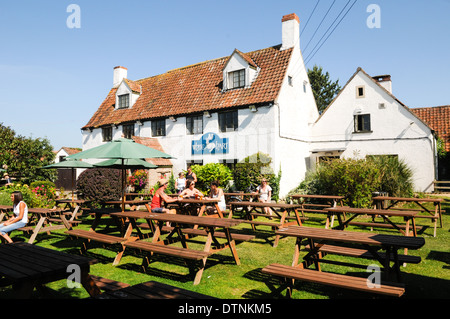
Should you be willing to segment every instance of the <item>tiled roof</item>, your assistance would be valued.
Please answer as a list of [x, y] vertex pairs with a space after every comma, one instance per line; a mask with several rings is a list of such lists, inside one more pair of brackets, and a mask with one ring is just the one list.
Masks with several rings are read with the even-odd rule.
[[432, 107], [418, 108], [411, 108], [411, 112], [412, 111], [432, 128], [437, 134], [445, 143], [445, 148], [448, 153], [450, 150], [450, 104], [445, 106]]
[[[141, 137], [133, 136], [133, 140], [137, 143], [147, 146], [160, 151], [165, 152], [158, 140], [157, 138]], [[172, 162], [168, 159], [160, 158], [149, 158], [151, 159], [147, 159], [147, 161], [155, 165], [160, 166], [173, 166]]]
[[107, 97], [83, 129], [99, 127], [105, 125], [122, 123], [161, 117], [178, 116], [209, 110], [214, 111], [254, 104], [273, 102], [278, 96], [291, 56], [292, 48], [280, 51], [280, 46], [276, 46], [247, 53], [244, 55], [262, 69], [250, 87], [230, 90], [222, 92], [223, 68], [229, 57], [224, 57], [169, 71], [163, 74], [139, 80], [133, 81], [135, 85], [140, 85], [142, 90], [141, 95], [131, 109], [114, 109], [116, 88], [111, 89]]

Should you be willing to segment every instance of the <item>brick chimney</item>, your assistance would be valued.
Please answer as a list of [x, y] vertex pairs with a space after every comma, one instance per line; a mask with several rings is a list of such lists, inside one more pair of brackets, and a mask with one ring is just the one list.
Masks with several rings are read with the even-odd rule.
[[392, 85], [391, 76], [389, 75], [381, 75], [377, 76], [371, 77], [376, 81], [390, 93], [392, 93]]
[[295, 46], [300, 47], [300, 29], [299, 31], [300, 22], [298, 16], [294, 13], [282, 16], [282, 42], [281, 51]]
[[127, 78], [127, 68], [121, 66], [117, 66], [114, 68], [113, 83], [113, 88], [118, 87], [124, 78]]

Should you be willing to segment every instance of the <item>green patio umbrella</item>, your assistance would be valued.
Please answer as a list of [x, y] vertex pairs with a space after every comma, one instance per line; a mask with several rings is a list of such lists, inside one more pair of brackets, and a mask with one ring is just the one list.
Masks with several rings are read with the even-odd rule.
[[66, 158], [75, 159], [85, 159], [89, 158], [110, 159], [132, 159], [155, 158], [174, 158], [170, 155], [165, 153], [138, 143], [130, 139], [121, 138], [96, 147], [69, 156]]
[[[125, 168], [144, 169], [151, 169], [159, 167], [155, 165], [144, 160], [138, 159], [126, 159], [125, 158], [124, 163]], [[111, 159], [98, 163], [94, 164], [95, 167], [99, 167], [118, 168], [122, 168], [122, 160], [120, 159]]]
[[95, 166], [89, 163], [78, 160], [68, 159], [66, 156], [66, 160], [56, 163], [48, 165], [41, 167], [41, 169], [71, 169], [72, 171], [72, 200], [74, 200], [74, 173], [77, 168], [91, 168], [95, 167]]
[[[123, 171], [126, 167], [125, 162], [126, 159], [164, 158], [174, 158], [170, 155], [165, 153], [138, 143], [130, 139], [121, 138], [96, 147], [68, 156], [69, 159], [86, 159], [90, 158], [105, 159], [121, 159], [121, 164], [120, 166]], [[122, 192], [122, 210], [124, 210], [125, 204], [124, 202], [125, 198], [125, 191], [123, 187]]]

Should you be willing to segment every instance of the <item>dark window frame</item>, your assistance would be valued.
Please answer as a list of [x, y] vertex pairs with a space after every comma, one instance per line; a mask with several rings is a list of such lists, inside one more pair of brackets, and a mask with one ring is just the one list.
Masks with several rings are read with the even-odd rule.
[[124, 109], [129, 108], [130, 104], [130, 95], [128, 92], [127, 94], [123, 94], [118, 96], [118, 109]]
[[160, 119], [158, 120], [153, 120], [151, 121], [151, 125], [152, 137], [165, 136], [166, 136], [166, 120], [164, 119]]
[[107, 142], [112, 141], [112, 128], [111, 126], [109, 127], [103, 127], [102, 130], [102, 140], [103, 142]]
[[[195, 115], [191, 116], [187, 116], [186, 119], [186, 130], [188, 135], [201, 134], [203, 134], [203, 115]], [[198, 124], [201, 123], [201, 126]]]
[[238, 110], [232, 110], [234, 111], [220, 112], [218, 114], [218, 120], [219, 128], [220, 132], [224, 132], [237, 131], [239, 126], [238, 119]]
[[135, 125], [133, 124], [124, 124], [123, 126], [122, 124], [122, 129], [123, 137], [128, 139], [132, 139], [132, 135], [133, 137], [135, 134]]
[[371, 118], [370, 114], [356, 114], [358, 115], [354, 115], [354, 133], [365, 133], [372, 132], [371, 127]]

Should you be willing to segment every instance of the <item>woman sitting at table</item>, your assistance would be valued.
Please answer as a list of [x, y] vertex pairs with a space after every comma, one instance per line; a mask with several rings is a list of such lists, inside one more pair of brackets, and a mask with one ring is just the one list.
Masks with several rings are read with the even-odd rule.
[[168, 180], [164, 179], [159, 180], [160, 187], [156, 191], [152, 199], [151, 206], [151, 212], [156, 213], [174, 213], [175, 210], [171, 210], [164, 207], [162, 206], [163, 202], [168, 203], [172, 203], [177, 201], [176, 197], [175, 199], [170, 197], [164, 192], [168, 185]]
[[199, 190], [195, 188], [195, 182], [191, 180], [187, 180], [186, 185], [186, 189], [183, 190], [179, 195], [180, 197], [185, 198], [195, 198], [197, 194], [197, 196], [202, 197], [204, 196]]
[[[213, 181], [211, 184], [210, 188], [211, 190], [210, 191], [209, 198], [218, 198], [219, 200], [218, 205], [221, 211], [222, 209], [222, 211], [226, 210], [226, 206], [225, 197], [222, 189], [217, 186], [219, 186], [219, 182], [217, 181]], [[214, 208], [210, 208], [209, 210], [214, 210]]]
[[8, 233], [19, 228], [23, 227], [27, 224], [28, 220], [28, 209], [27, 205], [23, 200], [23, 194], [19, 191], [14, 191], [11, 195], [11, 199], [13, 202], [13, 208], [14, 216], [9, 219], [3, 223], [0, 224], [0, 235], [9, 243], [13, 242], [11, 238], [9, 237]]
[[[263, 178], [260, 185], [257, 187], [256, 194], [259, 194], [258, 201], [261, 202], [265, 203], [269, 203], [271, 200], [272, 189], [265, 178]], [[270, 215], [272, 215], [272, 211], [271, 211], [270, 207], [264, 207], [264, 213]]]

